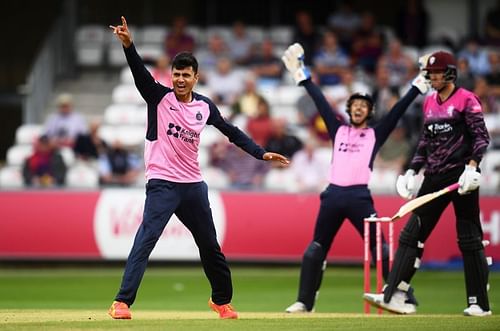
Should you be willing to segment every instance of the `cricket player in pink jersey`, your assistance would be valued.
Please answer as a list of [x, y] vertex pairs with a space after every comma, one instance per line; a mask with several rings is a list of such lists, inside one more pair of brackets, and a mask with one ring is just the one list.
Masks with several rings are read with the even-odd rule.
[[424, 123], [417, 149], [407, 172], [398, 178], [397, 185], [398, 193], [405, 198], [412, 198], [415, 188], [415, 174], [425, 167], [424, 179], [417, 196], [433, 192], [457, 182], [461, 185], [458, 190], [442, 196], [415, 210], [400, 234], [399, 245], [386, 287], [381, 294], [365, 293], [364, 298], [371, 304], [395, 313], [408, 314], [417, 312], [415, 305], [408, 301], [407, 291], [411, 280], [420, 265], [425, 243], [448, 205], [453, 204], [456, 218], [457, 242], [463, 258], [467, 306], [462, 313], [467, 316], [484, 316], [491, 315], [488, 297], [488, 264], [484, 253], [483, 236], [480, 220], [479, 195], [480, 174], [478, 166], [489, 143], [489, 137], [484, 121], [481, 104], [477, 96], [471, 92], [455, 85], [457, 75], [456, 62], [452, 54], [439, 50], [428, 57], [425, 68], [427, 77], [435, 91], [426, 97], [423, 107]]
[[201, 261], [212, 290], [208, 306], [224, 319], [236, 319], [238, 315], [231, 305], [233, 290], [230, 270], [218, 243], [209, 202], [207, 184], [203, 181], [198, 161], [198, 154], [201, 132], [207, 124], [215, 126], [233, 143], [257, 159], [288, 164], [288, 159], [280, 154], [267, 152], [236, 127], [224, 119], [214, 103], [206, 97], [192, 91], [198, 79], [198, 62], [190, 52], [182, 52], [176, 55], [172, 62], [172, 76], [173, 88], [168, 88], [156, 82], [145, 67], [135, 48], [126, 20], [122, 16], [122, 25], [110, 27], [122, 43], [128, 64], [132, 72], [136, 86], [147, 104], [147, 125], [144, 154], [146, 171], [146, 198], [142, 222], [136, 234], [135, 240], [127, 261], [120, 289], [108, 312], [114, 319], [131, 319], [131, 314], [129, 308], [134, 302], [151, 253], [169, 220], [174, 213], [192, 234], [198, 247]]
[[[314, 231], [313, 239], [305, 251], [302, 262], [297, 301], [285, 309], [290, 313], [312, 312], [320, 286], [324, 270], [326, 266], [325, 259], [336, 235], [345, 219], [349, 219], [363, 239], [364, 233], [364, 218], [377, 215], [368, 185], [373, 166], [375, 155], [386, 140], [409, 105], [421, 93], [426, 93], [430, 87], [422, 75], [418, 75], [413, 81], [410, 89], [374, 127], [368, 127], [368, 121], [374, 110], [373, 100], [370, 95], [356, 93], [352, 94], [347, 103], [347, 109], [350, 119], [350, 124], [345, 124], [336, 117], [334, 112], [318, 86], [311, 81], [309, 71], [304, 67], [303, 60], [304, 52], [300, 44], [293, 44], [286, 50], [282, 59], [297, 84], [304, 86], [314, 102], [327, 127], [328, 133], [333, 143], [332, 159], [329, 175], [329, 184], [320, 196], [320, 207]], [[384, 238], [383, 245], [383, 273], [385, 277], [388, 273], [388, 248]], [[375, 224], [372, 223], [370, 249], [375, 253]]]

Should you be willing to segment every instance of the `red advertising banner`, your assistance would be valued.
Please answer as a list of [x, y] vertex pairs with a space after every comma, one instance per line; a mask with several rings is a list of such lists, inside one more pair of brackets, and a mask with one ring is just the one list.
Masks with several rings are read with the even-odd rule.
[[[0, 192], [0, 259], [87, 259], [91, 260], [126, 259], [137, 228], [140, 224], [145, 195], [143, 189], [111, 189], [100, 191], [44, 191]], [[210, 191], [210, 199], [219, 240], [228, 260], [253, 261], [297, 262], [301, 260], [303, 252], [311, 240], [319, 204], [319, 194], [290, 194], [251, 192], [224, 192]], [[461, 257], [457, 246], [454, 214], [451, 206], [445, 212], [425, 246], [423, 262], [447, 263]], [[198, 260], [197, 249], [190, 234], [174, 215], [152, 254], [151, 259], [180, 260]], [[481, 197], [481, 216], [485, 239], [491, 242], [486, 249], [486, 256], [492, 256], [494, 261], [500, 259], [500, 197]], [[328, 256], [329, 261], [358, 263], [362, 261], [362, 239], [347, 219], [337, 236]], [[395, 196], [374, 196], [375, 204], [379, 216], [391, 216], [405, 200]], [[405, 218], [395, 224], [395, 237], [396, 245], [399, 232], [406, 222]]]

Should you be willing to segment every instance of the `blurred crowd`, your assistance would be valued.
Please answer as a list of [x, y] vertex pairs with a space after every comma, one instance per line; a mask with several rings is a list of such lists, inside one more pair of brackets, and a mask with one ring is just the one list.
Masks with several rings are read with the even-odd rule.
[[[294, 86], [279, 58], [287, 44], [278, 44], [267, 36], [256, 43], [244, 21], [236, 21], [222, 33], [207, 34], [206, 44], [198, 45], [195, 36], [190, 34], [186, 17], [178, 16], [170, 24], [162, 55], [148, 60], [152, 74], [158, 82], [171, 87], [170, 60], [180, 50], [192, 51], [198, 59], [200, 67], [200, 82], [195, 90], [212, 98], [226, 117], [246, 132], [257, 142], [268, 150], [286, 155], [293, 161], [288, 169], [273, 168], [246, 155], [223, 139], [213, 139], [206, 148], [202, 169], [208, 167], [209, 180], [223, 181], [228, 189], [248, 190], [282, 188], [291, 191], [319, 191], [325, 186], [330, 158], [330, 139], [310, 97]], [[408, 0], [397, 15], [398, 23], [393, 27], [380, 26], [372, 13], [355, 11], [346, 0], [331, 14], [326, 22], [316, 22], [307, 11], [297, 11], [289, 43], [300, 42], [305, 50], [305, 63], [311, 70], [315, 82], [320, 85], [339, 118], [348, 122], [345, 103], [349, 96], [356, 91], [373, 95], [376, 104], [374, 122], [382, 117], [408, 88], [418, 71], [417, 60], [420, 55], [439, 49], [453, 52], [457, 58], [458, 70], [457, 85], [474, 91], [482, 103], [485, 119], [492, 141], [490, 151], [500, 150], [500, 2], [486, 15], [486, 24], [481, 38], [471, 35], [461, 41], [451, 34], [443, 34], [440, 40], [428, 41], [429, 17], [420, 0]], [[26, 159], [23, 165], [24, 184], [34, 186], [61, 186], [65, 184], [66, 165], [60, 154], [61, 148], [71, 148], [77, 160], [93, 166], [97, 171], [99, 185], [131, 186], [142, 182], [141, 148], [135, 145], [131, 148], [119, 140], [105, 140], [98, 134], [102, 122], [99, 118], [88, 124], [79, 112], [73, 109], [71, 95], [63, 94], [57, 100], [58, 110], [49, 117], [41, 134], [34, 144], [33, 154]], [[374, 169], [398, 174], [402, 172], [414, 150], [422, 126], [421, 105], [424, 97], [419, 97], [408, 110], [374, 161]], [[500, 162], [489, 168], [500, 171]], [[211, 178], [211, 173], [218, 173], [220, 177]], [[279, 93], [286, 100], [277, 101]]]

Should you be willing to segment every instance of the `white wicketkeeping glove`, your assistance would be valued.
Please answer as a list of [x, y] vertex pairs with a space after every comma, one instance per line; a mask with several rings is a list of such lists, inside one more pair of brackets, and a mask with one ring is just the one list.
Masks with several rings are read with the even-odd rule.
[[470, 192], [477, 189], [480, 185], [480, 181], [481, 175], [480, 173], [476, 171], [476, 167], [468, 165], [466, 165], [464, 170], [459, 179], [459, 184], [458, 193], [462, 195]]
[[[433, 53], [429, 53], [424, 55], [420, 57], [419, 56], [418, 62], [420, 71], [424, 70], [424, 69], [427, 65], [428, 59], [432, 54]], [[425, 75], [425, 72], [424, 73]]]
[[425, 74], [422, 72], [420, 72], [412, 82], [412, 85], [418, 88], [421, 94], [427, 94], [431, 88], [431, 85], [428, 79], [425, 78]]
[[281, 58], [287, 69], [291, 73], [294, 80], [297, 85], [301, 82], [311, 77], [310, 71], [306, 68], [303, 61], [304, 57], [304, 49], [299, 43], [295, 43], [288, 47], [284, 54]]
[[408, 169], [404, 175], [399, 175], [396, 183], [396, 187], [398, 194], [402, 197], [406, 199], [412, 199], [414, 195], [416, 186], [415, 174], [415, 170], [409, 169], [409, 171]]

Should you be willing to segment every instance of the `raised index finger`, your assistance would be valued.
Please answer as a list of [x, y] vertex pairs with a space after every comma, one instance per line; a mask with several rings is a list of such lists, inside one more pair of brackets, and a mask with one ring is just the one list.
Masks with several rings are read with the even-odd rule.
[[126, 20], [124, 16], [121, 16], [122, 24], [124, 27], [125, 28], [127, 29], [128, 28]]

